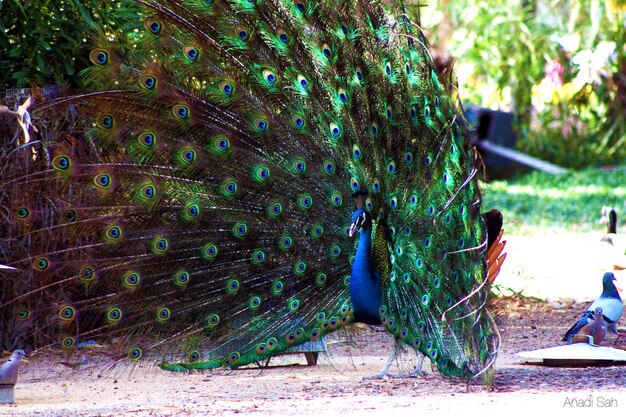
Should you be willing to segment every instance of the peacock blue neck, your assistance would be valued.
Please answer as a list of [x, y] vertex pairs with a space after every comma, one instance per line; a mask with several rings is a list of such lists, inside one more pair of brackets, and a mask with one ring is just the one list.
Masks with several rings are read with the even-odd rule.
[[360, 230], [360, 235], [356, 255], [352, 268], [350, 288], [350, 292], [355, 321], [370, 324], [381, 324], [379, 313], [382, 293], [380, 275], [372, 270], [371, 237], [372, 228], [371, 223]]

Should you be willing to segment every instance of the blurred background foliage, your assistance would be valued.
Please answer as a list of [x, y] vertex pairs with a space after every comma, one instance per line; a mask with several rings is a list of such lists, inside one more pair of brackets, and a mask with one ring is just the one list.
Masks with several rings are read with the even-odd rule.
[[[546, 160], [571, 168], [625, 163], [626, 157], [626, 0], [408, 0], [407, 11], [420, 20], [434, 47], [433, 54], [437, 60], [454, 63], [463, 102], [515, 113], [518, 135], [517, 148]], [[80, 85], [79, 71], [88, 66], [89, 42], [93, 42], [94, 27], [110, 30], [138, 31], [142, 24], [138, 7], [130, 0], [0, 0], [0, 89], [44, 86], [52, 84]]]

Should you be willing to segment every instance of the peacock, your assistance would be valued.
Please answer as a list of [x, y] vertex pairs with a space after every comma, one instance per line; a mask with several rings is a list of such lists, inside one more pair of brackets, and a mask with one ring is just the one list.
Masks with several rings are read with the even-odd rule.
[[166, 370], [236, 368], [263, 360], [357, 322], [385, 326], [398, 345], [409, 346], [428, 359], [444, 377], [490, 380], [499, 345], [498, 330], [488, 308], [491, 285], [503, 263], [502, 216], [496, 209], [482, 213], [477, 155], [471, 146], [458, 97], [445, 88], [435, 70], [426, 37], [418, 23], [411, 22], [401, 3], [358, 0], [321, 2], [305, 0], [135, 0], [143, 6], [144, 28], [132, 33], [97, 32], [89, 57], [93, 65], [82, 73], [86, 89], [32, 105], [41, 140], [3, 149], [3, 164], [8, 166], [0, 180], [3, 223], [0, 236], [1, 262], [22, 273], [0, 276], [2, 317], [9, 317], [17, 342], [32, 349], [57, 345], [71, 353], [86, 340], [110, 341], [117, 362], [129, 365], [148, 360]]

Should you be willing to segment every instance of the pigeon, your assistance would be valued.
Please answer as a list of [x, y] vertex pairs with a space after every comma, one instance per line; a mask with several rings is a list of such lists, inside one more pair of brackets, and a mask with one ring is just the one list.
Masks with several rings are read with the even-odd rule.
[[22, 357], [26, 356], [24, 350], [19, 349], [14, 351], [8, 361], [0, 366], [0, 386], [5, 385], [14, 385], [17, 381], [19, 364]]
[[588, 343], [595, 346], [600, 345], [606, 336], [607, 330], [607, 325], [602, 315], [603, 311], [601, 307], [597, 307], [594, 311], [592, 319], [588, 319], [586, 324], [576, 334], [571, 337], [571, 343]]
[[601, 294], [591, 305], [578, 321], [567, 331], [562, 340], [567, 341], [572, 336], [579, 333], [580, 329], [587, 325], [589, 321], [593, 319], [595, 311], [598, 307], [602, 309], [602, 316], [607, 325], [607, 330], [619, 336], [623, 336], [617, 330], [616, 325], [622, 314], [624, 307], [622, 300], [614, 283], [617, 280], [612, 272], [606, 272], [603, 277], [603, 290]]

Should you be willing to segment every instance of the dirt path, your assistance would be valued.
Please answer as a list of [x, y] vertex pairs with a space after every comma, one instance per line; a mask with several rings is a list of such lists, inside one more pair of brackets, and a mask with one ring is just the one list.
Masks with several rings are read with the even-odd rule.
[[[589, 298], [597, 296], [603, 263], [580, 263], [579, 253], [584, 252], [579, 246], [594, 239], [561, 238], [510, 238], [508, 265], [499, 281], [504, 288], [547, 299], [499, 298], [495, 307], [502, 335], [502, 343], [492, 388], [449, 381], [430, 371], [429, 364], [423, 365], [427, 374], [417, 379], [362, 381], [362, 376], [374, 373], [382, 366], [391, 347], [389, 335], [363, 327], [349, 336], [342, 334], [330, 336], [328, 353], [320, 355], [319, 366], [308, 367], [302, 354], [271, 359], [271, 368], [174, 374], [147, 367], [112, 372], [104, 368], [88, 369], [46, 364], [32, 360], [23, 366], [15, 393], [16, 405], [0, 405], [0, 416], [228, 416], [246, 414], [254, 416], [398, 416], [447, 415], [465, 413], [472, 415], [502, 415], [507, 412], [540, 413], [544, 415], [624, 415], [626, 411], [626, 366], [563, 368], [524, 363], [515, 353], [561, 344], [561, 335], [579, 315]], [[410, 370], [416, 363], [414, 355], [406, 354], [400, 358], [400, 371]], [[90, 362], [105, 355], [106, 347], [100, 347], [85, 353]], [[580, 407], [571, 406], [577, 399], [584, 401]], [[615, 346], [612, 335], [604, 345]]]

